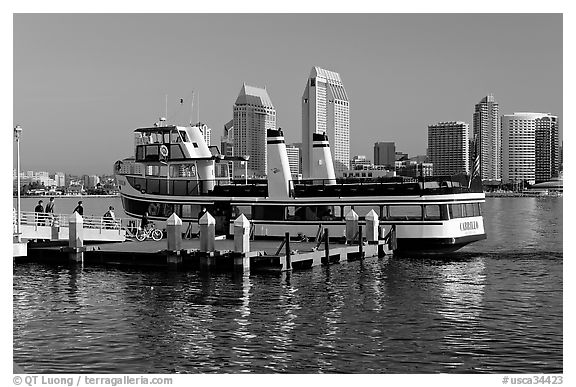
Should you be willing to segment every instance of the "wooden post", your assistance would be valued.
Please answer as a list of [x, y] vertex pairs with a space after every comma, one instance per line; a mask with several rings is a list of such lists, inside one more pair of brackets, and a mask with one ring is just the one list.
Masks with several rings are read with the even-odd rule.
[[182, 248], [182, 220], [174, 213], [166, 220], [167, 240], [167, 263], [170, 265], [174, 264], [176, 265], [182, 263], [182, 256], [180, 255], [180, 251]]
[[359, 247], [359, 252], [360, 258], [362, 258], [364, 257], [363, 246], [363, 237], [362, 226], [359, 226], [359, 242], [358, 240]]
[[250, 223], [244, 214], [240, 214], [240, 215], [234, 222], [234, 251], [238, 253], [246, 253], [250, 252]]
[[380, 258], [385, 256], [384, 250], [384, 246], [381, 242], [384, 237], [384, 226], [379, 226], [378, 229], [378, 257]]
[[208, 212], [206, 212], [199, 221], [200, 231], [200, 252], [215, 252], [215, 218]]
[[324, 230], [324, 239], [325, 251], [326, 265], [329, 265], [330, 263], [329, 258], [330, 260], [329, 243], [329, 230], [330, 229], [326, 228]]
[[292, 269], [291, 264], [291, 259], [290, 240], [290, 234], [291, 233], [287, 232], [285, 234], [285, 239], [286, 259], [286, 270], [290, 270]]
[[376, 212], [372, 209], [365, 217], [366, 221], [366, 233], [368, 244], [374, 244], [378, 243], [379, 223], [379, 218]]

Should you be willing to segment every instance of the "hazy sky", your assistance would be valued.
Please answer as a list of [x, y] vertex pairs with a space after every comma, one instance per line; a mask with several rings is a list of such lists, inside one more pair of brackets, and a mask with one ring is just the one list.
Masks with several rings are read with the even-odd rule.
[[[199, 96], [200, 119], [212, 128], [212, 143], [218, 145], [224, 124], [232, 118], [232, 108], [243, 83], [266, 88], [277, 111], [277, 125], [283, 129], [288, 143], [301, 141], [301, 99], [311, 67], [318, 66], [340, 73], [350, 100], [351, 155], [364, 154], [373, 159], [373, 142], [394, 140], [397, 149], [413, 155], [425, 154], [427, 143], [427, 124], [459, 119], [472, 125], [473, 106], [485, 95], [492, 93], [500, 105], [501, 114], [523, 111], [550, 112], [559, 116], [562, 135], [562, 14], [177, 14], [15, 14], [14, 22], [14, 125], [19, 124], [24, 128], [21, 144], [22, 170], [62, 171], [72, 173], [111, 173], [113, 162], [133, 154], [133, 129], [152, 124], [164, 113], [167, 94], [169, 123], [186, 124], [197, 117], [197, 96], [193, 113], [189, 105], [192, 89]], [[187, 99], [182, 107], [178, 101]]]

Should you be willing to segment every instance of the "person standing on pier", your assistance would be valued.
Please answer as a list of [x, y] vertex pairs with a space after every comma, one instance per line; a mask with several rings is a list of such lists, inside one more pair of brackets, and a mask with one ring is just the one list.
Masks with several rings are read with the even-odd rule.
[[148, 227], [150, 223], [148, 216], [148, 212], [145, 212], [142, 217], [141, 222], [141, 228], [142, 230], [146, 230]]
[[54, 219], [54, 197], [51, 197], [48, 204], [46, 205], [45, 212], [47, 214], [47, 218], [50, 219], [50, 223], [52, 224]]
[[83, 216], [83, 210], [82, 201], [79, 201], [78, 204], [73, 211], [73, 212], [77, 212], [80, 216]]
[[44, 213], [43, 201], [41, 200], [39, 200], [38, 204], [35, 208], [36, 217], [36, 221], [37, 225], [44, 225], [44, 220], [43, 222], [44, 217], [43, 213]]
[[117, 224], [116, 225], [116, 220], [114, 212], [114, 207], [110, 206], [108, 211], [103, 215], [103, 218], [105, 225], [106, 228], [116, 228]]

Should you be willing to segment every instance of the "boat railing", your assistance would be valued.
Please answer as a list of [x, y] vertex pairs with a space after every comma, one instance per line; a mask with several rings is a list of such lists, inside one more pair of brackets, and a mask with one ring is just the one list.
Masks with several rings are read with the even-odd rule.
[[376, 178], [339, 178], [335, 181], [326, 179], [314, 179], [293, 181], [295, 197], [325, 196], [355, 196], [359, 195], [366, 196], [393, 195], [425, 195], [450, 194], [476, 192], [482, 192], [481, 180], [473, 179], [470, 185], [470, 176], [463, 174], [459, 175], [453, 175], [414, 177], [399, 176]]

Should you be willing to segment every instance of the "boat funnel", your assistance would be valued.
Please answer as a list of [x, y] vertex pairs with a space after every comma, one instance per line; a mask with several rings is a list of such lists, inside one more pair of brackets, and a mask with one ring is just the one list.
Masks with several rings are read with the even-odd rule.
[[215, 188], [215, 163], [213, 159], [211, 159], [211, 153], [205, 140], [202, 131], [198, 126], [193, 126], [185, 128], [185, 129], [189, 137], [187, 148], [191, 158], [197, 159], [196, 163], [198, 179], [201, 183], [200, 188], [202, 193], [207, 193]]
[[272, 129], [267, 129], [267, 142], [268, 164], [267, 168], [268, 192], [268, 197], [281, 198], [286, 198], [290, 196], [293, 189], [293, 185], [286, 148], [284, 137], [281, 129], [276, 130]]
[[336, 178], [328, 138], [326, 134], [313, 133], [313, 138], [311, 168], [311, 174], [310, 178], [314, 180], [319, 180], [318, 183], [328, 185], [336, 184]]

